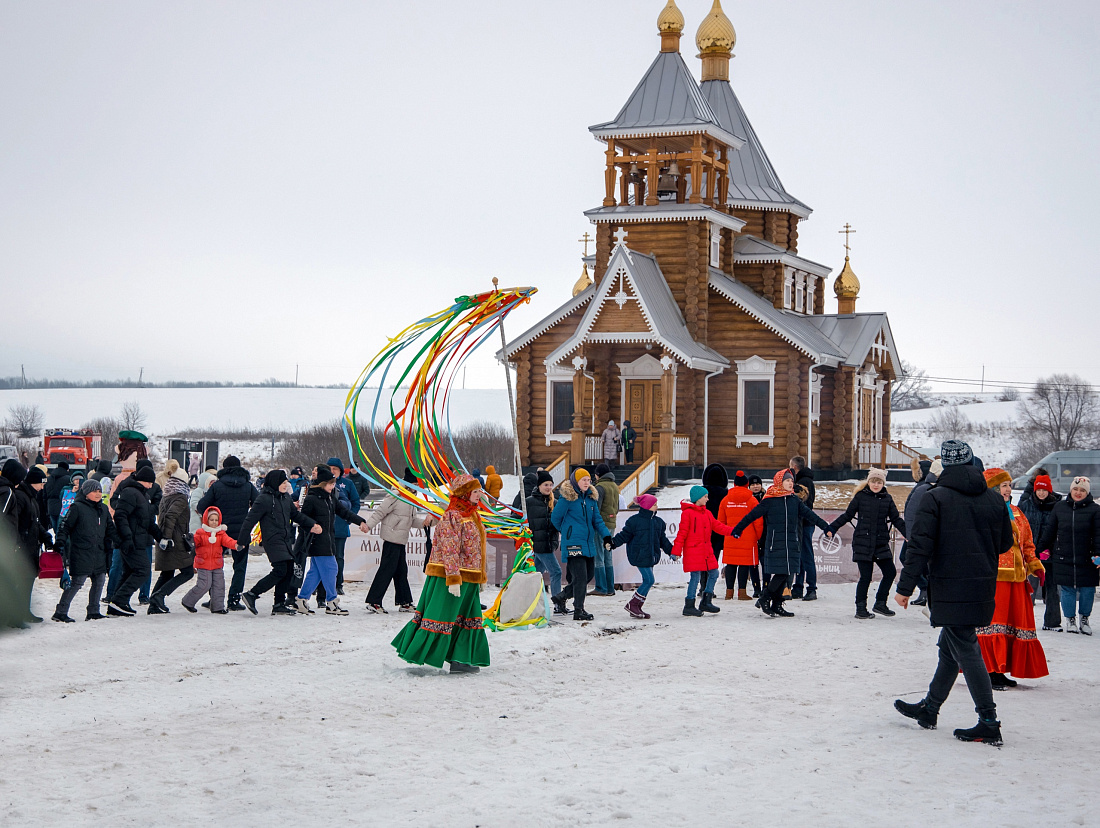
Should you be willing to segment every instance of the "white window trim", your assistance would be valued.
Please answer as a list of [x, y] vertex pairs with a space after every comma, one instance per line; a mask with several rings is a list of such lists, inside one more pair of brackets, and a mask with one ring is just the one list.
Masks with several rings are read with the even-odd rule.
[[795, 295], [794, 310], [797, 312], [803, 312], [804, 308], [805, 288], [805, 274], [801, 273], [797, 273], [795, 277]]
[[810, 400], [810, 411], [811, 421], [815, 424], [820, 424], [821, 408], [821, 399], [822, 379], [820, 374], [811, 373], [810, 391], [811, 395]]
[[549, 365], [546, 370], [546, 383], [545, 442], [548, 447], [553, 443], [570, 443], [572, 433], [558, 434], [551, 431], [553, 423], [553, 382], [575, 381], [575, 371], [559, 365]]
[[809, 273], [806, 280], [806, 314], [815, 314], [816, 277]]
[[721, 229], [716, 223], [710, 223], [710, 230], [711, 234], [710, 241], [710, 266], [716, 268], [720, 269], [721, 253], [720, 255], [721, 248], [720, 244], [721, 240]]
[[786, 309], [791, 309], [793, 296], [793, 284], [794, 280], [792, 271], [788, 268], [785, 270], [783, 296], [783, 307]]
[[[755, 355], [748, 359], [736, 361], [738, 382], [737, 411], [737, 425], [736, 446], [766, 444], [770, 448], [774, 448], [775, 402], [775, 370], [777, 361], [764, 359]], [[744, 385], [746, 381], [769, 381], [769, 427], [767, 435], [746, 435], [744, 426], [745, 416], [744, 404], [745, 400]]]

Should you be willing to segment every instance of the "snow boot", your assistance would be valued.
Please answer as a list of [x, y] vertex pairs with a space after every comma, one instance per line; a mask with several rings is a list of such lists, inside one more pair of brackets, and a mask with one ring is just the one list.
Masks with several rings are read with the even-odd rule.
[[449, 672], [456, 674], [475, 674], [480, 672], [480, 668], [477, 666], [454, 661], [449, 661]]
[[1082, 616], [1080, 622], [1079, 630], [1081, 634], [1092, 636], [1092, 632], [1091, 627], [1089, 621], [1089, 616]]
[[326, 608], [326, 614], [331, 615], [347, 616], [350, 612], [339, 605], [339, 599], [335, 598], [327, 603]]
[[775, 614], [772, 609], [770, 597], [766, 594], [762, 594], [758, 600], [757, 605], [762, 611], [766, 615], [770, 617], [775, 617]]
[[203, 602], [200, 606], [204, 609], [209, 609], [210, 607], [210, 601], [208, 600]]
[[573, 613], [573, 620], [578, 621], [590, 621], [594, 620], [594, 616], [582, 609], [575, 609]]
[[880, 600], [875, 602], [872, 609], [874, 613], [886, 616], [887, 617], [893, 617], [897, 613], [889, 608], [885, 600]]
[[70, 617], [66, 614], [63, 614], [55, 612], [52, 617], [52, 620], [56, 622], [69, 623], [74, 623], [75, 621]]
[[695, 607], [695, 599], [685, 599], [685, 606], [682, 613], [685, 616], [701, 617], [703, 615], [703, 611]]
[[284, 604], [277, 603], [272, 606], [271, 615], [276, 616], [296, 616], [298, 613], [296, 609], [292, 610]]
[[865, 602], [861, 603], [857, 603], [856, 608], [855, 618], [863, 620], [872, 619], [876, 617], [874, 613], [868, 611]]
[[713, 600], [714, 594], [709, 592], [703, 593], [699, 608], [703, 612], [716, 613], [720, 613], [720, 608], [714, 605]]
[[[149, 607], [148, 614], [168, 614], [170, 611], [164, 601], [164, 597], [158, 593], [153, 593], [149, 598]], [[152, 610], [155, 606], [156, 611]]]
[[227, 611], [234, 612], [239, 611], [243, 611], [247, 608], [241, 603], [240, 595], [236, 599], [230, 600], [227, 606]]
[[308, 600], [299, 598], [296, 601], [296, 612], [299, 614], [315, 614], [314, 610], [309, 606]]
[[107, 615], [115, 617], [131, 617], [135, 615], [136, 611], [132, 609], [128, 603], [119, 601], [113, 601], [108, 604]]
[[97, 612], [87, 612], [85, 621], [103, 620], [106, 616]]
[[738, 589], [737, 600], [741, 601], [745, 601], [752, 600], [748, 593], [747, 589]]
[[[256, 604], [256, 596], [249, 592], [245, 592], [240, 596], [240, 600], [251, 614], [257, 615]], [[228, 608], [233, 609], [232, 605]]]
[[796, 616], [793, 612], [788, 611], [783, 608], [783, 602], [780, 601], [772, 605], [771, 611], [774, 616], [787, 618]]
[[198, 612], [197, 608], [185, 604], [181, 602], [181, 606], [190, 613], [196, 613]]
[[806, 592], [802, 600], [805, 601], [813, 601], [818, 599], [816, 588], [811, 588], [806, 590]]
[[216, 614], [220, 614], [225, 615], [229, 614], [229, 609], [212, 609], [210, 613]]
[[725, 593], [725, 600], [729, 600], [733, 599], [735, 590], [731, 589], [727, 589]]
[[554, 608], [553, 613], [556, 615], [565, 615], [570, 613], [570, 611], [566, 605], [567, 597], [564, 593], [560, 593], [557, 595], [552, 595], [551, 598]]
[[1075, 634], [1079, 632], [1076, 621], [1076, 617], [1069, 617], [1064, 620], [1064, 624], [1065, 632]]
[[1002, 746], [1003, 742], [1000, 729], [1000, 722], [992, 718], [979, 718], [978, 722], [974, 727], [967, 729], [955, 729], [954, 734], [957, 739], [968, 742], [979, 742], [993, 746]]
[[938, 715], [938, 711], [932, 708], [925, 698], [915, 704], [905, 702], [899, 699], [894, 702], [895, 709], [903, 715], [916, 721], [922, 728], [932, 730], [936, 729]]
[[913, 599], [910, 603], [915, 606], [925, 606], [927, 603], [927, 596], [925, 590], [919, 588], [918, 597]]
[[803, 596], [803, 584], [797, 583], [791, 588], [789, 597], [793, 599], [801, 599]]
[[1017, 686], [1017, 682], [1008, 678], [1005, 674], [996, 672], [989, 673], [992, 689], [997, 690], [1006, 690]]
[[624, 607], [633, 618], [645, 619], [652, 617], [643, 611], [642, 607], [646, 599], [635, 590], [630, 600]]

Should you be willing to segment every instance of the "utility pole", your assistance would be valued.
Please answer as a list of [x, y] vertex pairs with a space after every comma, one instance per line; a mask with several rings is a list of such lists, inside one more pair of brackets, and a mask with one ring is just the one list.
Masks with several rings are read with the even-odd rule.
[[298, 386], [299, 366], [300, 365], [296, 364], [295, 376], [294, 387], [297, 388]]
[[25, 366], [21, 363], [22, 386], [25, 391], [26, 385]]
[[143, 383], [143, 367], [141, 367], [139, 371], [139, 385], [140, 387]]

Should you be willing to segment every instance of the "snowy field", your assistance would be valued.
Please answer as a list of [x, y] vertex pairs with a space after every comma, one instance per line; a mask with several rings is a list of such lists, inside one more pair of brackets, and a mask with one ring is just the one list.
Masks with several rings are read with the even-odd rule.
[[[0, 788], [0, 824], [34, 826], [268, 825], [272, 824], [466, 826], [736, 825], [1065, 826], [1100, 824], [1093, 774], [1098, 764], [1100, 639], [1041, 632], [1053, 675], [996, 695], [1006, 744], [1000, 749], [955, 741], [950, 730], [975, 723], [975, 713], [962, 679], [941, 713], [939, 730], [923, 731], [891, 709], [894, 698], [921, 699], [935, 664], [934, 632], [917, 609], [865, 623], [853, 619], [853, 585], [823, 586], [817, 603], [793, 602], [793, 619], [768, 619], [748, 602], [723, 602], [718, 617], [683, 618], [683, 588], [655, 588], [647, 605], [652, 621], [633, 621], [622, 609], [625, 597], [588, 599], [596, 622], [490, 635], [493, 665], [475, 676], [454, 676], [401, 662], [388, 644], [408, 615], [369, 616], [362, 608], [366, 585], [353, 584], [345, 600], [350, 617], [270, 617], [270, 595], [260, 600], [261, 615], [188, 615], [170, 598], [171, 615], [85, 623], [78, 598], [73, 626], [50, 623], [0, 638], [0, 735], [6, 768]], [[48, 617], [57, 593], [56, 582], [36, 588], [35, 609]], [[252, 558], [250, 582], [265, 568]]]

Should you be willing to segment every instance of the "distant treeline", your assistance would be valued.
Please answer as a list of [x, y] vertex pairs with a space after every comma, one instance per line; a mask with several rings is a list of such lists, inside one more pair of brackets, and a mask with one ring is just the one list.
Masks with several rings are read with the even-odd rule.
[[325, 385], [297, 385], [293, 382], [281, 381], [272, 378], [259, 382], [226, 382], [204, 381], [189, 382], [181, 381], [153, 382], [135, 381], [130, 379], [120, 380], [97, 380], [79, 381], [73, 380], [23, 379], [20, 375], [10, 377], [0, 377], [0, 390], [39, 389], [77, 389], [118, 388], [122, 389], [137, 388], [181, 388], [185, 389], [202, 388], [334, 388], [346, 389], [349, 385], [340, 383]]

